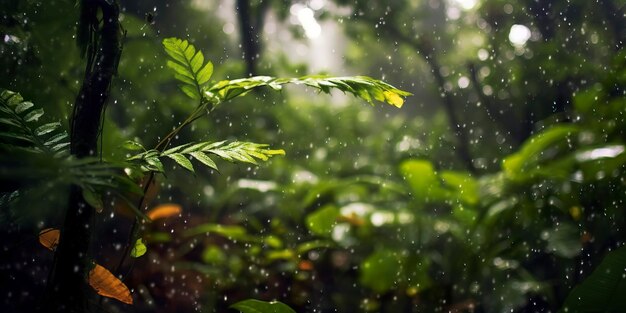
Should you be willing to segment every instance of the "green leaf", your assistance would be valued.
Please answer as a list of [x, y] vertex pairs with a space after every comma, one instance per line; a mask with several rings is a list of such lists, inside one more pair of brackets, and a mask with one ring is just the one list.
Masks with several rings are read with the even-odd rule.
[[337, 218], [339, 217], [340, 213], [338, 208], [332, 205], [327, 205], [323, 207], [310, 214], [306, 218], [306, 225], [309, 230], [313, 233], [321, 236], [330, 237], [333, 229], [337, 222]]
[[212, 169], [218, 170], [216, 163], [206, 154], [210, 153], [230, 162], [242, 162], [246, 163], [257, 164], [257, 160], [267, 161], [271, 157], [275, 155], [284, 155], [285, 151], [281, 149], [277, 150], [267, 149], [268, 144], [262, 144], [236, 141], [226, 144], [226, 141], [212, 142], [189, 143], [179, 146], [173, 147], [161, 153], [156, 150], [149, 150], [132, 156], [127, 158], [128, 161], [135, 161], [144, 162], [147, 164], [139, 164], [145, 168], [143, 169], [163, 171], [162, 165], [159, 163], [158, 158], [167, 157], [174, 159], [179, 165], [193, 172], [193, 167], [188, 158], [192, 157]]
[[441, 187], [441, 182], [433, 165], [429, 161], [423, 160], [409, 160], [404, 162], [400, 166], [400, 172], [411, 188], [413, 198], [420, 203], [428, 203], [440, 201], [444, 201], [450, 193]]
[[61, 124], [57, 122], [52, 122], [54, 123], [48, 123], [41, 126], [36, 129], [35, 128], [35, 133], [37, 136], [41, 136], [49, 133], [61, 126]]
[[103, 202], [100, 196], [94, 191], [89, 188], [83, 188], [82, 190], [82, 194], [84, 199], [88, 204], [99, 212], [101, 212], [104, 206]]
[[281, 302], [277, 301], [266, 302], [258, 300], [252, 299], [241, 301], [230, 306], [230, 308], [238, 310], [242, 313], [295, 313], [295, 311], [285, 304]]
[[145, 152], [145, 148], [140, 144], [136, 142], [129, 140], [128, 140], [123, 143], [122, 147], [125, 149], [133, 151], [144, 150]]
[[147, 249], [146, 245], [143, 243], [142, 238], [138, 238], [135, 243], [130, 253], [131, 257], [136, 258], [143, 256], [146, 253]]
[[247, 78], [221, 81], [208, 88], [208, 91], [216, 95], [223, 101], [244, 95], [252, 89], [267, 86], [280, 91], [281, 85], [288, 84], [301, 84], [318, 89], [323, 92], [329, 93], [331, 88], [350, 93], [357, 97], [361, 98], [372, 104], [372, 98], [381, 102], [385, 102], [398, 108], [402, 106], [404, 102], [403, 98], [412, 94], [398, 89], [393, 86], [382, 81], [365, 76], [343, 77], [335, 77], [319, 75], [314, 75], [297, 78], [276, 78], [268, 76], [258, 76]]
[[175, 78], [184, 84], [179, 86], [183, 92], [192, 99], [200, 99], [202, 96], [203, 85], [208, 82], [213, 72], [213, 66], [211, 62], [204, 63], [204, 56], [201, 51], [197, 51], [194, 46], [187, 41], [176, 38], [165, 38], [163, 42], [164, 49], [171, 59], [167, 62], [167, 66], [175, 72]]
[[153, 157], [149, 158], [146, 158], [145, 160], [148, 165], [150, 170], [160, 172], [165, 172], [164, 167], [162, 163], [158, 157]]
[[325, 240], [312, 240], [314, 241], [305, 242], [300, 244], [296, 246], [296, 249], [295, 249], [298, 254], [302, 254], [307, 252], [311, 250], [322, 248], [328, 248], [333, 247], [333, 242]]
[[214, 245], [210, 245], [206, 247], [202, 253], [201, 258], [204, 263], [211, 264], [224, 264], [228, 259], [225, 253], [217, 246]]
[[579, 132], [579, 127], [572, 125], [557, 125], [531, 137], [525, 142], [519, 151], [507, 157], [503, 160], [502, 167], [508, 178], [518, 181], [531, 177], [537, 170], [541, 170], [536, 167], [552, 154], [545, 153], [549, 149], [554, 149], [558, 143], [562, 143], [567, 144], [568, 138]]
[[622, 247], [609, 253], [595, 270], [580, 284], [573, 289], [566, 299], [563, 306], [559, 312], [565, 313], [602, 312], [626, 312], [626, 279], [626, 247]]
[[197, 89], [190, 85], [179, 85], [180, 88], [183, 93], [184, 93], [192, 99], [196, 100], [200, 99], [200, 95], [198, 93]]
[[211, 77], [213, 73], [213, 65], [210, 61], [198, 72], [197, 76], [198, 84], [202, 85], [208, 82]]
[[364, 286], [368, 287], [378, 293], [383, 293], [388, 291], [393, 288], [396, 283], [402, 276], [401, 266], [404, 258], [395, 251], [383, 249], [385, 250], [378, 250], [365, 259], [360, 266], [360, 281]]
[[190, 153], [194, 158], [195, 159], [199, 161], [205, 165], [213, 169], [218, 170], [217, 167], [217, 166], [213, 160], [204, 153], [198, 151], [196, 152], [192, 152]]
[[26, 111], [34, 106], [35, 105], [31, 102], [23, 102], [19, 104], [18, 104], [15, 109], [14, 109], [17, 114], [20, 114]]
[[182, 167], [194, 173], [194, 169], [192, 164], [186, 157], [181, 154], [177, 153], [176, 153], [171, 154], [166, 156], [172, 159], [178, 164]]
[[31, 122], [36, 121], [44, 114], [44, 110], [40, 108], [38, 109], [36, 109], [30, 112], [24, 116], [24, 120], [27, 122]]
[[479, 189], [478, 182], [471, 176], [467, 173], [452, 171], [442, 171], [439, 176], [445, 185], [449, 189], [454, 192], [454, 196], [461, 201], [468, 204], [473, 205], [478, 203], [479, 199]]
[[[55, 135], [49, 138], [44, 144], [49, 146], [57, 143], [60, 141], [68, 138], [68, 134], [64, 132]], [[69, 142], [68, 143], [69, 145]]]
[[183, 234], [186, 236], [194, 236], [202, 234], [208, 234], [215, 233], [232, 240], [243, 240], [247, 241], [251, 239], [251, 236], [249, 236], [245, 228], [237, 225], [224, 225], [208, 223], [206, 224], [202, 224], [188, 230]]

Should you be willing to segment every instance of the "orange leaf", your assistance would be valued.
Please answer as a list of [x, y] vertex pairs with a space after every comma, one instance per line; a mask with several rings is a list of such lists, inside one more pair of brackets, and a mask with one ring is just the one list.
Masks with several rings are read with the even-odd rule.
[[54, 251], [59, 243], [60, 231], [57, 229], [52, 228], [48, 228], [43, 230], [39, 233], [39, 241], [42, 245], [50, 250]]
[[298, 264], [298, 269], [304, 271], [309, 271], [313, 270], [314, 266], [312, 262], [307, 260], [300, 260], [300, 261]]
[[148, 218], [153, 221], [157, 219], [164, 218], [180, 214], [182, 210], [181, 206], [176, 204], [163, 204], [154, 208], [147, 213]]
[[100, 295], [116, 299], [127, 304], [132, 304], [133, 300], [128, 287], [108, 270], [100, 265], [96, 264], [89, 274], [89, 285]]

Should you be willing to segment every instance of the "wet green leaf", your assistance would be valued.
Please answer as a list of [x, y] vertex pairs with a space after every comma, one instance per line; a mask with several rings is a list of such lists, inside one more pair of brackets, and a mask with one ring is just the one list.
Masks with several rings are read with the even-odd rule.
[[281, 302], [277, 301], [266, 302], [252, 299], [248, 299], [234, 304], [230, 306], [230, 308], [238, 310], [242, 313], [295, 313], [295, 311], [285, 304]]

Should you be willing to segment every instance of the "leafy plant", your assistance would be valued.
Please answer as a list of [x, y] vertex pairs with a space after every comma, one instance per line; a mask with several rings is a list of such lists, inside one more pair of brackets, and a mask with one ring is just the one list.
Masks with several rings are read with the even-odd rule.
[[38, 124], [39, 120], [44, 114], [44, 110], [35, 106], [32, 102], [25, 101], [20, 94], [4, 89], [0, 89], [0, 122], [6, 129], [0, 132], [0, 138], [4, 138], [0, 147], [3, 150], [16, 149], [23, 149], [35, 152], [42, 153], [57, 157], [63, 155], [67, 155], [67, 148], [69, 145], [67, 132], [61, 130], [61, 124], [58, 122], [53, 122], [42, 124]]
[[621, 247], [614, 251], [608, 253], [595, 270], [579, 285], [575, 287], [569, 294], [559, 312], [577, 313], [588, 312], [621, 312], [626, 310], [626, 301], [622, 296], [626, 291], [626, 247]]
[[[83, 198], [90, 207], [101, 213], [109, 205], [105, 198], [112, 196], [126, 203], [135, 213], [134, 223], [119, 266], [113, 272], [119, 271], [129, 254], [133, 259], [143, 256], [149, 248], [149, 242], [145, 242], [140, 220], [148, 221], [178, 214], [181, 207], [169, 205], [157, 207], [146, 214], [142, 210], [151, 199], [149, 187], [153, 184], [157, 174], [165, 174], [164, 159], [170, 159], [186, 170], [195, 172], [192, 159], [211, 169], [218, 170], [215, 157], [231, 162], [255, 164], [286, 153], [281, 149], [270, 149], [267, 144], [238, 141], [214, 141], [192, 142], [170, 147], [173, 141], [181, 131], [198, 119], [211, 113], [224, 102], [246, 94], [253, 89], [266, 86], [279, 91], [284, 84], [297, 84], [309, 86], [327, 93], [332, 89], [348, 92], [371, 103], [376, 100], [400, 107], [404, 101], [402, 97], [411, 95], [383, 82], [365, 76], [349, 77], [309, 76], [287, 79], [262, 76], [210, 83], [213, 67], [211, 62], [205, 62], [203, 53], [187, 41], [175, 38], [168, 38], [163, 41], [163, 46], [169, 57], [167, 65], [173, 72], [182, 92], [197, 103], [186, 119], [164, 137], [154, 148], [146, 149], [139, 142], [126, 141], [121, 147], [132, 153], [123, 160], [114, 161], [103, 158], [88, 157], [77, 160], [67, 154], [68, 143], [66, 132], [59, 132], [60, 123], [49, 123], [34, 127], [35, 123], [43, 114], [43, 110], [34, 108], [32, 103], [24, 101], [19, 94], [3, 90], [0, 99], [0, 112], [3, 116], [0, 122], [9, 129], [0, 136], [11, 140], [2, 142], [4, 150], [19, 149], [31, 154], [40, 154], [44, 157], [52, 155], [66, 166], [59, 177], [68, 177], [66, 181], [81, 188]], [[126, 285], [113, 274], [95, 263], [88, 276], [90, 285], [100, 294], [130, 304], [132, 297]], [[268, 237], [265, 241], [277, 249], [271, 258], [294, 258], [298, 255], [327, 244], [312, 241], [296, 247], [292, 250], [283, 249], [279, 239], [275, 237]], [[243, 312], [275, 312], [294, 312], [281, 302], [266, 303], [254, 300], [249, 300], [232, 305]], [[227, 226], [207, 225], [197, 229], [203, 232], [211, 231], [231, 237], [240, 236], [242, 240], [247, 240], [245, 229], [232, 229]], [[52, 250], [58, 244], [60, 231], [53, 231], [40, 236], [40, 241]], [[12, 176], [19, 176], [20, 171], [13, 170]], [[195, 235], [188, 232], [187, 236]]]

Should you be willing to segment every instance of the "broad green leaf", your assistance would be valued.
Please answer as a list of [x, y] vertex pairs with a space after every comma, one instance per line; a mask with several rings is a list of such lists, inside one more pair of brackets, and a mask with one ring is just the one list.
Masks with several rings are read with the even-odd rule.
[[450, 189], [454, 191], [456, 198], [457, 198], [465, 203], [472, 205], [477, 204], [479, 200], [479, 188], [478, 183], [472, 176], [467, 173], [458, 172], [452, 171], [442, 171], [440, 175], [439, 175], [444, 184]]
[[217, 264], [215, 265], [223, 264], [227, 261], [227, 257], [225, 253], [219, 247], [214, 245], [211, 245], [206, 247], [202, 253], [201, 258], [204, 263], [211, 264]]
[[523, 145], [519, 151], [507, 157], [503, 160], [502, 167], [508, 178], [515, 180], [522, 180], [527, 177], [532, 176], [533, 170], [537, 170], [537, 167], [546, 156], [544, 152], [548, 149], [553, 147], [560, 142], [566, 142], [567, 138], [575, 134], [579, 131], [579, 127], [572, 125], [557, 125], [529, 138]]
[[166, 156], [172, 159], [178, 164], [182, 167], [194, 173], [194, 169], [192, 164], [186, 157], [181, 154], [177, 153], [176, 153], [171, 154]]
[[368, 287], [378, 293], [384, 293], [393, 288], [397, 281], [402, 278], [401, 266], [405, 258], [395, 251], [385, 249], [376, 251], [368, 257], [361, 263], [359, 280], [364, 286]]
[[270, 236], [265, 237], [264, 242], [266, 244], [270, 247], [277, 249], [282, 248], [283, 244], [282, 240], [278, 237], [273, 235], [268, 235]]
[[306, 225], [309, 230], [313, 233], [321, 236], [330, 237], [333, 229], [337, 222], [337, 218], [338, 218], [340, 214], [338, 208], [332, 205], [327, 205], [313, 212], [306, 217]]
[[143, 242], [142, 238], [138, 238], [135, 243], [130, 253], [131, 257], [136, 258], [143, 256], [147, 251], [147, 247], [146, 246]]
[[566, 299], [563, 306], [559, 312], [564, 313], [610, 312], [626, 312], [626, 279], [626, 247], [622, 247], [611, 252], [605, 257], [597, 268], [580, 284], [573, 289]]
[[404, 162], [400, 166], [400, 172], [411, 188], [413, 198], [420, 203], [427, 203], [446, 200], [449, 193], [449, 191], [442, 189], [441, 182], [433, 166], [429, 161], [423, 160], [409, 160]]
[[230, 306], [230, 308], [238, 310], [242, 313], [295, 313], [295, 311], [285, 304], [281, 302], [277, 301], [266, 302], [252, 299], [241, 301]]

